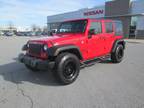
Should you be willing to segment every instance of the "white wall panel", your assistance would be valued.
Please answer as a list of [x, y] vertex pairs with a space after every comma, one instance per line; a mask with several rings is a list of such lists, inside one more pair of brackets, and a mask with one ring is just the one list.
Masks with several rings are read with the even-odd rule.
[[144, 30], [144, 16], [139, 16], [138, 19], [137, 26], [137, 30]]
[[137, 14], [144, 13], [144, 0], [136, 0], [138, 1], [133, 1], [132, 3], [131, 10], [131, 14]]
[[89, 9], [80, 10], [72, 12], [61, 14], [50, 16], [47, 17], [47, 22], [50, 23], [59, 22], [69, 20], [75, 19], [88, 18], [98, 18], [106, 16], [105, 15], [105, 6], [101, 6], [97, 7]]

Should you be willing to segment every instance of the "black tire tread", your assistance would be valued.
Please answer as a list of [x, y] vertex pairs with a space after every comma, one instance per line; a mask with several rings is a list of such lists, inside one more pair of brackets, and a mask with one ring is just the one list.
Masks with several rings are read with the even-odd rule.
[[[73, 83], [77, 78], [76, 78], [71, 82], [66, 82], [62, 79], [60, 77], [58, 72], [59, 72], [60, 67], [59, 66], [61, 62], [61, 60], [64, 58], [62, 57], [69, 56], [67, 57], [75, 59], [78, 63], [79, 61], [79, 60], [77, 56], [73, 54], [65, 52], [60, 54], [59, 54], [55, 61], [55, 70], [54, 68], [55, 73], [54, 71], [56, 77], [59, 82], [61, 82], [61, 84], [66, 85]], [[77, 76], [78, 78], [79, 73], [79, 71]], [[79, 69], [80, 71], [80, 67], [79, 65]]]
[[120, 63], [121, 62], [123, 58], [119, 60], [117, 58], [116, 51], [118, 47], [119, 47], [123, 48], [124, 51], [124, 49], [122, 44], [118, 44], [115, 51], [111, 53], [111, 59], [113, 63]]

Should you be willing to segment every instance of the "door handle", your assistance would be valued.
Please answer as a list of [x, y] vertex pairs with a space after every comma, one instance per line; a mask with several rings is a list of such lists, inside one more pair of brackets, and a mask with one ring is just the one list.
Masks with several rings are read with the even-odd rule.
[[106, 40], [105, 36], [104, 38], [103, 36], [103, 40]]
[[99, 38], [105, 40], [106, 38], [105, 37], [101, 37]]

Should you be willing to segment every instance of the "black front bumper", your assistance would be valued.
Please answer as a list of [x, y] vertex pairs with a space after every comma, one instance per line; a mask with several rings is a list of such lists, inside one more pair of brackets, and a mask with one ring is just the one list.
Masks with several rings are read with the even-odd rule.
[[28, 65], [34, 68], [41, 70], [45, 70], [52, 69], [53, 68], [55, 63], [47, 60], [43, 60], [32, 57], [29, 56], [24, 54], [20, 54], [18, 58], [20, 62], [26, 64], [24, 65]]

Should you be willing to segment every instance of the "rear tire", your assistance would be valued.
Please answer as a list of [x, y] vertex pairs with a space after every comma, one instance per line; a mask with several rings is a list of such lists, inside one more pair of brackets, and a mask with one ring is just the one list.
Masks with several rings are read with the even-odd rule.
[[80, 68], [80, 62], [77, 56], [74, 55], [70, 53], [63, 53], [59, 55], [58, 56], [56, 59], [55, 65], [56, 69], [55, 70], [57, 78], [62, 84], [67, 85], [73, 83], [77, 78], [79, 74]]
[[123, 45], [119, 44], [118, 44], [114, 52], [112, 52], [111, 57], [112, 62], [115, 63], [119, 63], [123, 60], [124, 54], [124, 50]]

